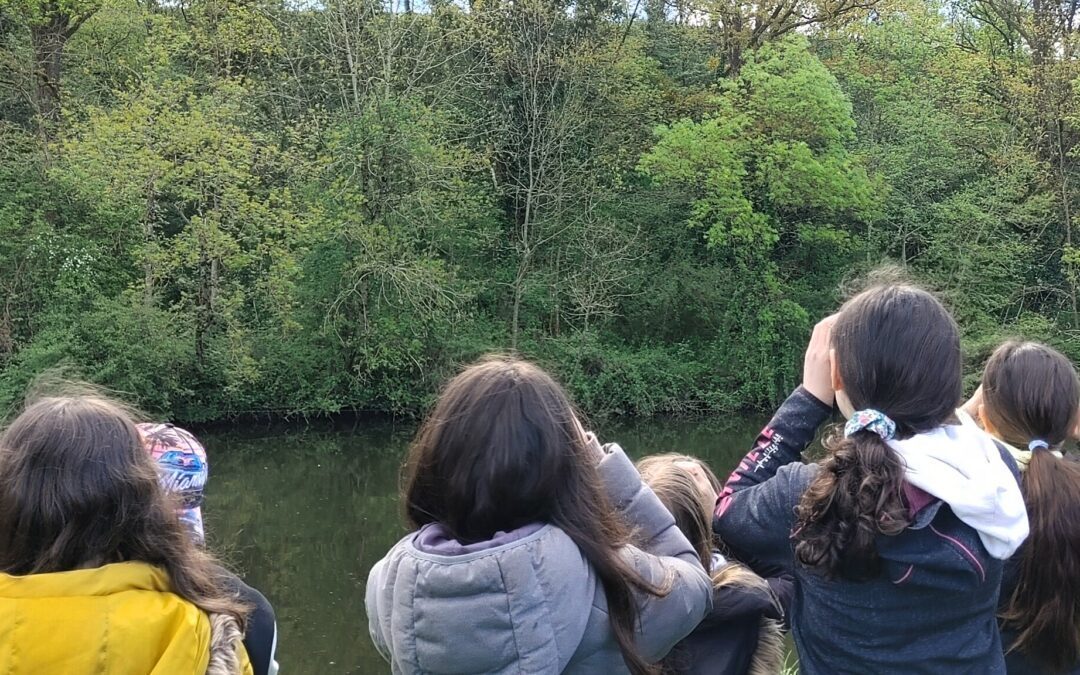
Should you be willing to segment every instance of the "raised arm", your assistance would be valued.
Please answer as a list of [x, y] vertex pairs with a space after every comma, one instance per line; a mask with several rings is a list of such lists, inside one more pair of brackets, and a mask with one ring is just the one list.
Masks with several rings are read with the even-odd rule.
[[833, 317], [828, 317], [816, 326], [806, 353], [803, 385], [790, 395], [758, 437], [750, 451], [732, 473], [718, 498], [713, 523], [714, 530], [737, 557], [750, 564], [761, 574], [773, 575], [791, 568], [790, 537], [795, 515], [795, 506], [816, 472], [816, 466], [801, 463], [801, 454], [813, 439], [818, 428], [831, 414], [833, 397], [829, 353], [829, 339]]
[[598, 467], [602, 483], [613, 505], [636, 532], [636, 546], [626, 546], [623, 554], [645, 581], [658, 587], [667, 588], [668, 592], [660, 597], [644, 594], [640, 597], [639, 631], [637, 635], [637, 647], [643, 657], [652, 662], [658, 661], [677, 643], [694, 629], [710, 609], [712, 598], [712, 583], [696, 552], [676, 525], [674, 519], [653, 492], [641, 479], [640, 473], [618, 445], [609, 444], [603, 448]]
[[830, 415], [831, 409], [803, 387], [799, 387], [788, 397], [756, 439], [752, 448], [731, 474], [718, 498], [715, 517], [720, 518], [728, 511], [737, 493], [761, 485], [774, 478], [783, 466], [801, 461], [801, 454], [813, 440], [818, 428]]
[[624, 520], [636, 531], [635, 542], [642, 551], [653, 555], [676, 557], [700, 565], [697, 553], [675, 523], [674, 519], [649, 487], [643, 482], [639, 473], [634, 465], [617, 444], [612, 443], [604, 446], [598, 468], [603, 486], [614, 507], [622, 514]]

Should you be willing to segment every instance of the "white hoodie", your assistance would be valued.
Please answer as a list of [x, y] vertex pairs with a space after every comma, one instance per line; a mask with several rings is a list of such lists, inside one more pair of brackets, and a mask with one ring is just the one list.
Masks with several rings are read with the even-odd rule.
[[948, 504], [958, 518], [977, 532], [988, 553], [996, 559], [1006, 560], [1014, 553], [1028, 536], [1029, 524], [1023, 497], [1017, 480], [1003, 460], [992, 438], [978, 427], [964, 425], [946, 425], [904, 440], [889, 440], [888, 445], [905, 461], [907, 482]]

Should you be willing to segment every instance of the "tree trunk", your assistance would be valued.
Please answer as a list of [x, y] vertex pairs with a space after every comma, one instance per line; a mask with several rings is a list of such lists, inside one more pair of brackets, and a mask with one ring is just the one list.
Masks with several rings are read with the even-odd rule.
[[555, 337], [560, 336], [561, 322], [561, 270], [561, 250], [556, 253], [554, 282], [551, 286], [554, 307], [552, 332]]
[[208, 252], [206, 238], [202, 237], [200, 248], [198, 265], [199, 271], [199, 283], [196, 310], [195, 341], [195, 349], [196, 367], [201, 371], [206, 366], [206, 355], [210, 332], [215, 320], [215, 308], [218, 291], [220, 271], [219, 260]]
[[[1067, 164], [1068, 156], [1072, 151], [1066, 147], [1064, 136], [1066, 132], [1065, 124], [1059, 116], [1059, 112], [1056, 105], [1053, 110], [1056, 118], [1053, 122], [1052, 128], [1055, 145], [1061, 207], [1066, 246], [1071, 251], [1073, 246], [1072, 227], [1071, 201], [1069, 181], [1069, 168]], [[1069, 294], [1071, 314], [1071, 324], [1074, 329], [1080, 326], [1080, 312], [1078, 306], [1075, 272], [1068, 274], [1069, 282]]]
[[511, 351], [516, 353], [518, 345], [520, 308], [524, 290], [524, 268], [521, 268], [515, 280], [513, 291], [513, 298], [511, 328]]
[[6, 363], [10, 357], [14, 354], [15, 349], [14, 332], [14, 324], [10, 304], [11, 306], [10, 298], [5, 303], [3, 312], [0, 316], [0, 363]]
[[63, 13], [54, 15], [46, 22], [32, 27], [31, 36], [35, 62], [35, 80], [34, 99], [38, 114], [47, 127], [54, 127], [60, 122], [61, 98], [61, 84], [64, 48], [71, 34], [69, 17]]
[[198, 266], [200, 281], [197, 295], [195, 333], [195, 357], [196, 367], [199, 371], [203, 370], [205, 363], [207, 334], [210, 320], [210, 313], [208, 305], [209, 293], [209, 262], [204, 245], [200, 250]]
[[[144, 244], [149, 248], [154, 240], [154, 219], [157, 208], [156, 203], [156, 183], [152, 180], [146, 188], [146, 202], [143, 220], [143, 230]], [[155, 266], [151, 257], [146, 257], [143, 262], [144, 281], [143, 292], [143, 302], [148, 307], [153, 305], [155, 298]]]
[[724, 75], [731, 79], [737, 78], [745, 61], [744, 52], [746, 48], [743, 17], [737, 11], [733, 11], [723, 18], [724, 24], [722, 38], [724, 45], [725, 56]]
[[737, 40], [732, 39], [727, 46], [726, 53], [726, 66], [725, 73], [726, 77], [733, 79], [738, 77], [744, 64], [743, 51], [743, 47]]

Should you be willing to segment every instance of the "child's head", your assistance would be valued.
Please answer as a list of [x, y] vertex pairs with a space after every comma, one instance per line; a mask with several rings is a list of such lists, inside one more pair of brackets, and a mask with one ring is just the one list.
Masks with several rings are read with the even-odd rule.
[[[636, 463], [643, 480], [675, 519], [675, 523], [697, 553], [705, 569], [711, 571], [714, 589], [734, 588], [743, 599], [751, 595], [766, 599], [772, 607], [773, 616], [782, 616], [781, 606], [766, 581], [741, 564], [726, 563], [718, 569], [713, 569], [713, 536], [711, 530], [712, 513], [722, 484], [704, 462], [687, 455], [671, 453], [646, 456]], [[754, 656], [755, 665], [750, 672], [777, 672], [782, 659], [782, 641], [779, 624], [763, 609], [759, 618], [760, 630]], [[685, 657], [677, 646], [662, 662], [664, 673], [686, 672]], [[752, 621], [754, 617], [743, 609], [740, 621]]]
[[1058, 446], [1069, 437], [1076, 425], [1080, 393], [1080, 380], [1071, 362], [1063, 355], [1050, 347], [1034, 342], [1009, 341], [1000, 346], [987, 361], [982, 380], [982, 404], [978, 414], [989, 432], [1009, 443], [1025, 450], [1032, 441], [1043, 441], [1051, 448]]
[[882, 412], [896, 422], [899, 437], [939, 426], [953, 414], [962, 392], [961, 372], [962, 368], [959, 331], [951, 315], [932, 294], [911, 285], [897, 284], [874, 287], [855, 296], [842, 307], [832, 331], [834, 383], [842, 412], [849, 417], [854, 411], [870, 408]]
[[597, 492], [595, 466], [566, 393], [546, 372], [526, 361], [499, 357], [485, 359], [465, 370], [449, 382], [417, 434], [410, 453], [405, 499], [407, 514], [416, 526], [438, 521], [462, 542], [474, 542], [533, 522], [551, 522], [583, 496]]
[[179, 502], [177, 516], [196, 542], [202, 544], [205, 539], [202, 511], [203, 493], [208, 479], [208, 461], [205, 449], [195, 436], [186, 430], [170, 424], [141, 423], [137, 425], [144, 447], [156, 463], [161, 485], [165, 491]]
[[62, 572], [120, 562], [142, 562], [161, 567], [167, 572], [175, 592], [208, 612], [225, 612], [242, 621], [248, 610], [224, 590], [219, 572], [210, 558], [192, 543], [176, 516], [173, 504], [160, 487], [154, 462], [145, 450], [131, 413], [120, 404], [99, 396], [83, 394], [43, 398], [29, 404], [0, 435], [0, 571], [15, 575]]
[[988, 431], [1008, 443], [1032, 451], [1023, 476], [1024, 498], [1030, 525], [1030, 534], [1017, 560], [1017, 582], [1002, 614], [1006, 624], [1018, 634], [1013, 646], [1051, 672], [1064, 672], [1080, 659], [1080, 531], [1080, 465], [1068, 459], [1060, 459], [1050, 452], [1070, 435], [1075, 426], [1080, 395], [1080, 382], [1070, 361], [1056, 350], [1038, 343], [1013, 341], [1004, 344], [992, 354], [984, 370], [979, 415]]
[[179, 529], [160, 489], [154, 464], [143, 448], [140, 435], [127, 412], [114, 402], [94, 397], [47, 397], [31, 405], [6, 429], [0, 441], [0, 534], [5, 544], [0, 550], [0, 568], [14, 574], [64, 571], [131, 559], [141, 559], [147, 539], [158, 537], [151, 531]]
[[404, 500], [407, 516], [416, 527], [436, 522], [461, 542], [477, 542], [531, 523], [552, 523], [572, 539], [595, 570], [604, 587], [612, 629], [629, 669], [636, 674], [650, 672], [650, 668], [635, 651], [634, 642], [638, 613], [635, 591], [662, 594], [635, 571], [619, 552], [629, 535], [602, 491], [596, 465], [602, 458], [589, 446], [569, 398], [551, 376], [536, 366], [513, 357], [489, 357], [465, 369], [448, 383], [414, 439], [407, 465]]
[[[642, 458], [636, 465], [644, 480], [675, 519], [676, 524], [694, 548], [706, 569], [710, 568], [712, 557], [711, 514], [715, 503], [717, 492], [708, 479], [716, 480], [710, 469], [694, 458], [677, 454], [660, 454]], [[704, 485], [690, 470], [691, 466], [697, 467], [700, 475], [707, 476]]]
[[[882, 413], [895, 423], [897, 437], [903, 438], [938, 427], [951, 419], [961, 396], [961, 353], [958, 327], [948, 312], [933, 295], [908, 284], [880, 285], [860, 293], [843, 306], [832, 328], [832, 368], [837, 401], [846, 417], [867, 409]], [[879, 565], [875, 542], [877, 534], [898, 534], [910, 521], [901, 493], [905, 467], [879, 434], [864, 428], [846, 437], [832, 435], [823, 442], [829, 453], [798, 506], [796, 555], [800, 562], [827, 575], [857, 579], [875, 576]]]

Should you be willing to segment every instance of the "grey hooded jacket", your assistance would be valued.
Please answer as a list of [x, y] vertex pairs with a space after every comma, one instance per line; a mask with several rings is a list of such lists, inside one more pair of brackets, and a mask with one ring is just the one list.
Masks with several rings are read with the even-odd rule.
[[[597, 575], [570, 538], [555, 526], [538, 524], [508, 533], [499, 533], [493, 541], [463, 546], [451, 540], [435, 544], [431, 525], [405, 537], [371, 570], [366, 591], [366, 607], [372, 641], [396, 673], [628, 673], [610, 628], [604, 591]], [[696, 627], [711, 607], [711, 582], [689, 543], [651, 490], [643, 484], [634, 466], [618, 446], [608, 445], [598, 468], [611, 501], [635, 530], [641, 548], [627, 546], [622, 553], [647, 582], [671, 589], [665, 597], [641, 596], [637, 650], [644, 658], [656, 662]]]

